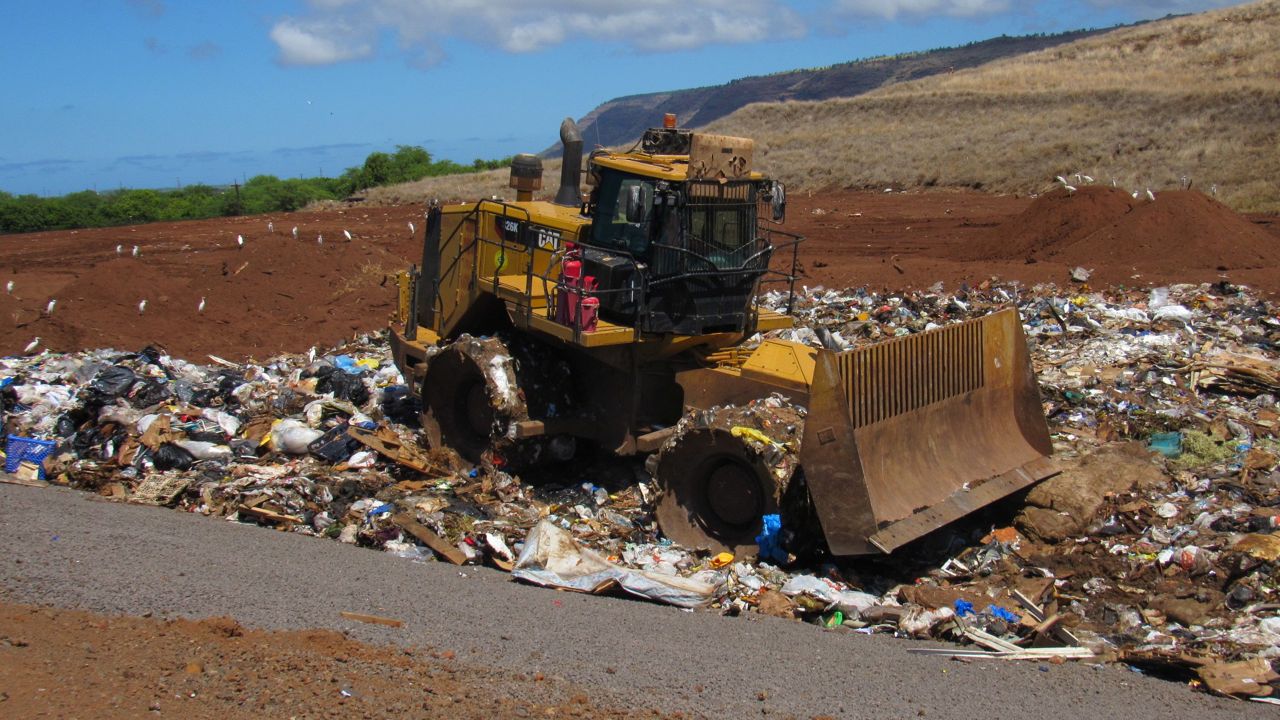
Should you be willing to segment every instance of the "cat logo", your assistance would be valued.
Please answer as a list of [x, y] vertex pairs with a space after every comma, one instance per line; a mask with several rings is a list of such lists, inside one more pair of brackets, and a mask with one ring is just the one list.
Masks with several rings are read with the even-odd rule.
[[554, 252], [559, 249], [561, 236], [560, 231], [549, 228], [538, 226], [533, 226], [529, 229], [534, 233], [536, 244], [539, 249], [548, 250]]

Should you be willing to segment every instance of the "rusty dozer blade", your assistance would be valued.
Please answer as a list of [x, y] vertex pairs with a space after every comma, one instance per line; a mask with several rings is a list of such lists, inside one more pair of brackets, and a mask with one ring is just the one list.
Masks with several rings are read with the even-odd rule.
[[887, 553], [946, 524], [1057, 472], [1048, 456], [1053, 452], [1018, 312], [1010, 307], [982, 318], [841, 353], [823, 351], [818, 354], [801, 457], [809, 489], [829, 547], [837, 555]]

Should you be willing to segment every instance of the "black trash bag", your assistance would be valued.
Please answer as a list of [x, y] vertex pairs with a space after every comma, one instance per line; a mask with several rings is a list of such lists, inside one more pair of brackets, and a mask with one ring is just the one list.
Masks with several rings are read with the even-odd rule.
[[185, 433], [187, 438], [194, 441], [209, 442], [217, 444], [226, 444], [229, 439], [225, 432], [217, 431], [191, 431]]
[[195, 457], [186, 449], [174, 444], [167, 443], [160, 446], [154, 453], [152, 459], [157, 469], [162, 470], [177, 470], [182, 471], [189, 470], [195, 462]]
[[136, 408], [148, 408], [163, 402], [171, 396], [168, 384], [152, 379], [143, 379], [136, 383], [129, 396], [129, 403]]
[[111, 402], [124, 395], [132, 386], [137, 379], [135, 373], [127, 367], [115, 365], [100, 370], [83, 390], [83, 398], [85, 406], [95, 406], [100, 407]]
[[316, 387], [316, 393], [332, 393], [335, 398], [346, 400], [351, 402], [358, 407], [363, 405], [369, 398], [369, 392], [363, 381], [359, 376], [350, 374], [337, 368], [325, 366], [320, 369], [315, 373], [318, 380]]
[[90, 427], [76, 433], [71, 439], [71, 445], [78, 455], [85, 456], [95, 448], [99, 447], [106, 442], [107, 438], [98, 427]]
[[384, 388], [382, 396], [382, 407], [383, 413], [386, 418], [395, 422], [407, 425], [415, 425], [419, 422], [421, 409], [420, 400], [412, 395], [410, 388], [406, 385], [395, 385]]
[[174, 382], [174, 394], [181, 402], [189, 404], [191, 403], [196, 392], [196, 388], [187, 380], [181, 379]]
[[65, 438], [69, 438], [77, 432], [78, 424], [73, 420], [69, 414], [62, 414], [57, 420], [55, 424], [55, 434], [60, 437]]
[[153, 345], [149, 345], [139, 352], [138, 356], [146, 360], [148, 363], [160, 368], [169, 379], [173, 379], [173, 375], [169, 369], [161, 361], [161, 357], [168, 354], [164, 350]]
[[220, 397], [216, 389], [212, 388], [203, 388], [193, 392], [190, 398], [187, 402], [197, 407], [205, 408], [214, 406], [219, 401]]
[[217, 383], [217, 390], [218, 396], [224, 400], [226, 404], [236, 404], [238, 401], [233, 394], [234, 390], [246, 381], [242, 373], [228, 370], [224, 370], [219, 375]]
[[346, 434], [350, 425], [346, 422], [342, 422], [311, 443], [308, 448], [312, 454], [331, 463], [338, 463], [346, 460], [360, 448], [363, 444]]

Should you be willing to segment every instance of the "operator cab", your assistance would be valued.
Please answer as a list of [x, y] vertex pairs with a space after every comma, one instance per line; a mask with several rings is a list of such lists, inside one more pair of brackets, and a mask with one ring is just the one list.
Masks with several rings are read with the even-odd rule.
[[[594, 154], [590, 162], [594, 187], [586, 207], [592, 226], [582, 234], [583, 274], [595, 277], [601, 317], [612, 322], [634, 326], [643, 332], [697, 335], [718, 332], [739, 332], [747, 330], [758, 282], [768, 270], [773, 247], [757, 226], [759, 203], [772, 203], [774, 220], [782, 220], [781, 187], [750, 171], [750, 141], [716, 136], [702, 136], [672, 128], [651, 129], [642, 141], [644, 152], [620, 155]], [[709, 138], [726, 157], [709, 156], [702, 138]]]

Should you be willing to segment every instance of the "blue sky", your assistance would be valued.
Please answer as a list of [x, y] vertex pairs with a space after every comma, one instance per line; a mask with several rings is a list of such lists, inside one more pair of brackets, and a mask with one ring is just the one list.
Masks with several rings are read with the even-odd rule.
[[837, 63], [865, 57], [956, 45], [995, 36], [1099, 27], [1240, 3], [1203, 0], [607, 0], [34, 0], [7, 0], [0, 9], [0, 62], [6, 70], [3, 110], [0, 114], [0, 191], [56, 195], [77, 190], [229, 183], [262, 173], [288, 177], [338, 174], [372, 152], [403, 144], [425, 146], [434, 156], [463, 162], [543, 149], [555, 142], [562, 117], [580, 117], [607, 99], [624, 95], [721, 83], [738, 77]]

